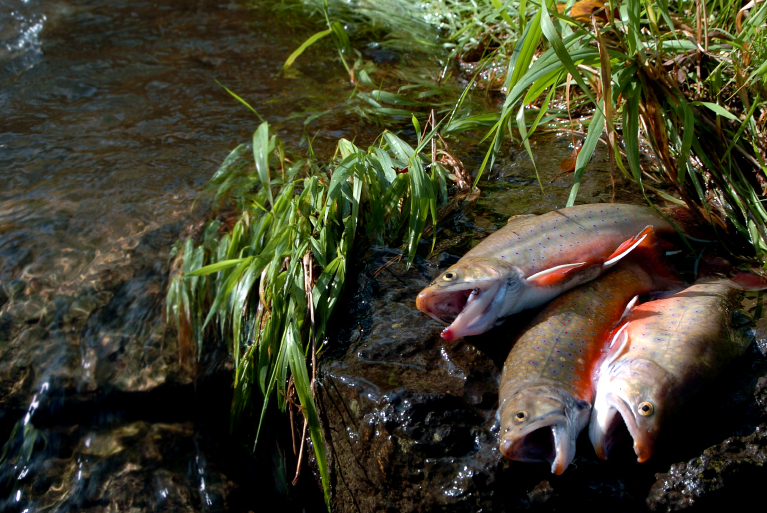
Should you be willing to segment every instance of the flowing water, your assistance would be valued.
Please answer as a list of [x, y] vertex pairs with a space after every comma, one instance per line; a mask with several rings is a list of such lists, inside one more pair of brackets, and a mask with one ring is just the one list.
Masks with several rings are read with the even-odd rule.
[[[231, 507], [235, 467], [251, 465], [242, 461], [225, 471], [210, 468], [215, 449], [200, 432], [198, 396], [191, 372], [179, 366], [174, 336], [166, 330], [162, 312], [170, 249], [183, 229], [206, 214], [204, 205], [192, 206], [211, 175], [233, 147], [247, 140], [260, 121], [218, 85], [217, 80], [248, 100], [296, 150], [305, 127], [300, 113], [307, 104], [331, 104], [344, 84], [341, 66], [331, 57], [310, 53], [290, 79], [281, 75], [281, 63], [309, 32], [285, 30], [273, 22], [274, 13], [250, 9], [245, 3], [203, 0], [130, 1], [120, 0], [1, 0], [0, 7], [0, 167], [3, 184], [0, 191], [0, 441], [8, 440], [0, 470], [0, 508], [22, 511], [97, 507], [195, 510]], [[320, 152], [341, 137], [367, 136], [379, 131], [340, 119], [326, 119], [313, 147]], [[217, 398], [207, 415], [228, 424], [227, 399]], [[230, 376], [220, 357], [209, 375]], [[229, 397], [225, 378], [215, 392]]]

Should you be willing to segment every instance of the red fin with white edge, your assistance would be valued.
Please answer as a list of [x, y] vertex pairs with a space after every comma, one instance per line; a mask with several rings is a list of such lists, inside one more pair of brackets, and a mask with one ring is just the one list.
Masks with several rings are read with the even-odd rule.
[[581, 263], [566, 264], [554, 267], [534, 274], [526, 278], [526, 281], [536, 286], [552, 286], [562, 282], [569, 278], [570, 273], [575, 270], [582, 268], [587, 262], [579, 262]]
[[639, 298], [639, 295], [635, 295], [629, 302], [625, 308], [623, 313], [621, 317], [618, 322], [624, 321], [636, 304]]
[[603, 374], [612, 362], [614, 362], [625, 350], [629, 341], [626, 329], [630, 322], [626, 322], [618, 328], [614, 330], [610, 338], [610, 341], [606, 350], [607, 354], [605, 358], [597, 368], [597, 375]]
[[603, 269], [610, 267], [625, 256], [631, 254], [627, 262], [642, 269], [650, 276], [657, 291], [680, 289], [684, 285], [678, 275], [665, 257], [665, 253], [661, 247], [652, 226], [648, 226], [635, 237], [623, 243], [619, 249], [615, 251], [613, 255], [620, 254], [616, 257], [611, 256], [603, 265]]
[[657, 247], [657, 240], [652, 226], [648, 225], [638, 234], [634, 237], [622, 243], [606, 260], [603, 265], [604, 269], [614, 265], [620, 260], [641, 245], [645, 247]]

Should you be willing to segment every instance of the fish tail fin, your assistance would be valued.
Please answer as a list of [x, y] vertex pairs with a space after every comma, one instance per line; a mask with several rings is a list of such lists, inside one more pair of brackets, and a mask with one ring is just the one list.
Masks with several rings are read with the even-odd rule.
[[646, 226], [638, 235], [621, 245], [630, 248], [623, 256], [630, 252], [630, 256], [627, 260], [633, 265], [637, 266], [644, 270], [652, 280], [657, 290], [665, 290], [678, 289], [683, 286], [683, 282], [676, 271], [667, 259], [659, 239], [652, 226]]
[[733, 266], [731, 262], [723, 258], [713, 255], [712, 256], [704, 255], [700, 258], [698, 269], [698, 275], [704, 279], [713, 278], [729, 279], [742, 290], [753, 291], [767, 290], [767, 275], [764, 270], [756, 268], [752, 268], [744, 270], [739, 270]]
[[[696, 215], [690, 209], [683, 205], [676, 205], [658, 209], [684, 236], [699, 242], [712, 242], [716, 240], [716, 236], [712, 232], [711, 227], [705, 224], [706, 217], [702, 214]], [[711, 223], [721, 224], [712, 219]], [[725, 228], [725, 226], [720, 227]]]
[[749, 291], [756, 291], [767, 290], [767, 279], [764, 275], [751, 272], [741, 272], [737, 272], [733, 277], [729, 278], [742, 289]]

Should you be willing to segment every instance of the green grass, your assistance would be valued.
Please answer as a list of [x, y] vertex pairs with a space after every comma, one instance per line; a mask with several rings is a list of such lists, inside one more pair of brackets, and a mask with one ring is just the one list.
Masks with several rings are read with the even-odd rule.
[[[307, 0], [281, 3], [325, 19], [329, 27], [337, 19], [336, 28], [355, 27], [356, 36], [336, 37], [336, 47], [353, 79], [358, 103], [350, 112], [385, 123], [395, 123], [427, 108], [454, 113], [443, 129], [443, 135], [487, 129], [488, 152], [476, 179], [491, 165], [508, 139], [523, 145], [533, 158], [528, 138], [541, 129], [561, 129], [568, 116], [562, 104], [568, 102], [577, 122], [587, 127], [587, 134], [576, 162], [575, 182], [568, 204], [574, 203], [593, 151], [601, 138], [608, 146], [613, 174], [621, 173], [635, 181], [644, 192], [651, 191], [666, 200], [686, 205], [697, 219], [712, 226], [718, 237], [739, 256], [763, 258], [767, 252], [767, 211], [764, 206], [764, 192], [767, 188], [765, 121], [767, 114], [767, 29], [767, 4], [761, 2], [744, 11], [739, 1], [711, 0], [704, 2], [682, 1], [612, 0], [592, 16], [569, 17], [570, 9], [584, 7], [582, 2], [501, 1], [431, 0], [415, 3], [398, 0], [354, 2]], [[439, 102], [421, 103], [399, 82], [396, 90], [382, 91], [369, 76], [364, 59], [351, 59], [356, 44], [367, 35], [382, 39], [384, 43], [414, 54], [430, 52], [444, 70], [435, 80], [443, 90]], [[458, 96], [449, 89], [453, 72], [458, 83], [468, 81], [467, 88], [503, 91], [506, 100], [497, 112], [479, 109], [473, 95]], [[656, 164], [642, 167], [639, 157], [641, 143], [648, 144]], [[421, 83], [421, 94], [430, 87]]]
[[263, 122], [253, 135], [252, 144], [236, 147], [211, 180], [210, 190], [220, 202], [235, 202], [237, 207], [225, 226], [221, 221], [209, 221], [198, 239], [189, 238], [181, 245], [167, 297], [167, 314], [179, 331], [180, 346], [194, 347], [199, 358], [205, 339], [215, 334], [228, 344], [234, 364], [233, 419], [250, 418], [253, 405], [260, 405], [254, 445], [270, 401], [275, 399], [281, 411], [287, 411], [292, 382], [310, 433], [327, 500], [329, 495], [324, 447], [314, 400], [314, 357], [325, 344], [328, 321], [342, 293], [350, 266], [349, 259], [356, 244], [402, 244], [406, 260], [411, 263], [427, 223], [436, 221], [437, 207], [447, 201], [447, 172], [422, 152], [437, 130], [421, 136], [415, 149], [391, 132], [384, 132], [377, 145], [363, 150], [347, 140], [339, 141], [336, 157], [327, 167], [309, 159], [290, 163], [278, 138], [270, 134], [268, 124]]
[[[567, 205], [573, 205], [586, 167], [599, 138], [606, 133], [613, 168], [633, 179], [643, 190], [651, 189], [667, 199], [685, 204], [700, 221], [710, 224], [724, 241], [746, 240], [756, 256], [762, 259], [767, 251], [767, 218], [761, 186], [765, 172], [765, 138], [757, 125], [757, 113], [763, 121], [767, 106], [763, 77], [767, 74], [767, 32], [763, 27], [767, 11], [767, 4], [760, 4], [743, 23], [739, 33], [729, 22], [718, 25], [717, 36], [699, 42], [690, 36], [690, 26], [703, 25], [678, 14], [695, 12], [693, 2], [679, 2], [674, 12], [664, 3], [649, 4], [633, 0], [611, 4], [607, 20], [586, 25], [558, 13], [551, 2], [534, 16], [516, 46], [507, 77], [508, 91], [499, 119], [491, 131], [492, 144], [479, 175], [492, 161], [513, 122], [532, 158], [527, 138], [541, 123], [537, 120], [530, 124], [523, 113], [529, 105], [539, 103], [541, 112], [546, 110], [553, 91], [564, 88], [566, 77], [571, 76], [577, 89], [575, 101], [586, 101], [595, 108], [583, 146], [576, 163], [575, 182]], [[710, 2], [709, 11], [717, 21], [735, 20], [735, 5]], [[657, 164], [652, 168], [641, 168], [639, 158], [640, 139], [651, 147]], [[625, 150], [626, 162], [621, 157], [621, 150]]]

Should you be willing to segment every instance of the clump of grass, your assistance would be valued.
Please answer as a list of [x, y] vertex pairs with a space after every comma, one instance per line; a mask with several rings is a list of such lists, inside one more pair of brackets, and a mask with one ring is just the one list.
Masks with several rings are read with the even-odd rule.
[[[184, 242], [167, 295], [167, 315], [178, 327], [180, 344], [194, 347], [199, 357], [205, 338], [215, 333], [228, 343], [234, 365], [233, 418], [247, 417], [254, 404], [260, 404], [259, 421], [254, 437], [256, 443], [269, 402], [274, 398], [283, 412], [297, 401], [311, 437], [325, 491], [325, 500], [329, 500], [328, 479], [323, 442], [313, 394], [316, 355], [324, 345], [327, 326], [345, 284], [355, 243], [402, 244], [408, 264], [413, 260], [427, 221], [436, 222], [438, 206], [446, 202], [448, 173], [436, 159], [436, 128], [421, 136], [415, 149], [391, 132], [385, 132], [374, 147], [363, 149], [344, 139], [339, 142], [336, 156], [328, 168], [311, 159], [290, 163], [278, 138], [270, 134], [267, 122], [255, 131], [251, 144], [236, 147], [210, 182], [216, 197], [236, 201], [238, 214], [225, 221], [210, 221], [197, 240], [190, 238]], [[431, 142], [432, 156], [423, 155], [422, 151]], [[416, 133], [422, 133], [420, 125], [414, 120]]]
[[[507, 96], [499, 116], [489, 135], [493, 141], [480, 171], [491, 164], [506, 135], [515, 128], [532, 159], [529, 138], [540, 124], [553, 98], [565, 96], [570, 103], [592, 105], [593, 115], [579, 120], [589, 128], [575, 165], [575, 182], [567, 205], [573, 205], [586, 167], [599, 138], [605, 133], [612, 167], [667, 200], [685, 205], [702, 221], [710, 223], [723, 239], [746, 239], [758, 258], [767, 255], [767, 213], [764, 206], [766, 141], [763, 133], [767, 111], [763, 78], [767, 73], [767, 30], [763, 29], [767, 13], [767, 4], [749, 4], [752, 11], [746, 16], [736, 3], [679, 1], [673, 8], [664, 2], [590, 2], [597, 12], [574, 19], [557, 11], [554, 1], [545, 2], [528, 23], [512, 54], [506, 79]], [[648, 143], [656, 157], [656, 168], [642, 168], [639, 159], [640, 137]], [[527, 113], [529, 106], [537, 106], [538, 114], [533, 120]], [[570, 1], [562, 11], [569, 12]]]
[[[767, 91], [764, 84], [767, 73], [767, 4], [699, 0], [659, 1], [626, 0], [512, 1], [426, 0], [417, 4], [396, 0], [386, 2], [302, 0], [298, 4], [344, 21], [343, 27], [370, 25], [403, 48], [439, 48], [443, 71], [436, 80], [443, 86], [456, 66], [470, 80], [467, 89], [480, 87], [507, 95], [500, 112], [476, 112], [476, 108], [437, 105], [437, 109], [459, 113], [442, 129], [444, 134], [489, 128], [490, 148], [479, 174], [490, 165], [508, 136], [514, 137], [532, 155], [528, 139], [540, 128], [563, 129], [562, 121], [577, 122], [587, 130], [575, 162], [575, 182], [568, 204], [573, 204], [589, 160], [600, 139], [607, 144], [614, 175], [619, 172], [668, 201], [685, 204], [700, 221], [712, 225], [718, 236], [739, 254], [751, 252], [760, 258], [767, 254], [767, 210], [763, 207], [767, 186]], [[390, 98], [400, 105], [388, 112], [382, 102], [364, 104], [372, 95], [361, 89], [359, 113], [365, 116], [366, 108], [380, 109], [376, 115], [401, 119], [420, 107], [401, 85]], [[654, 166], [641, 166], [639, 156], [640, 141], [647, 143], [656, 158]], [[452, 99], [460, 105], [469, 96]], [[360, 86], [372, 89], [373, 80]]]

